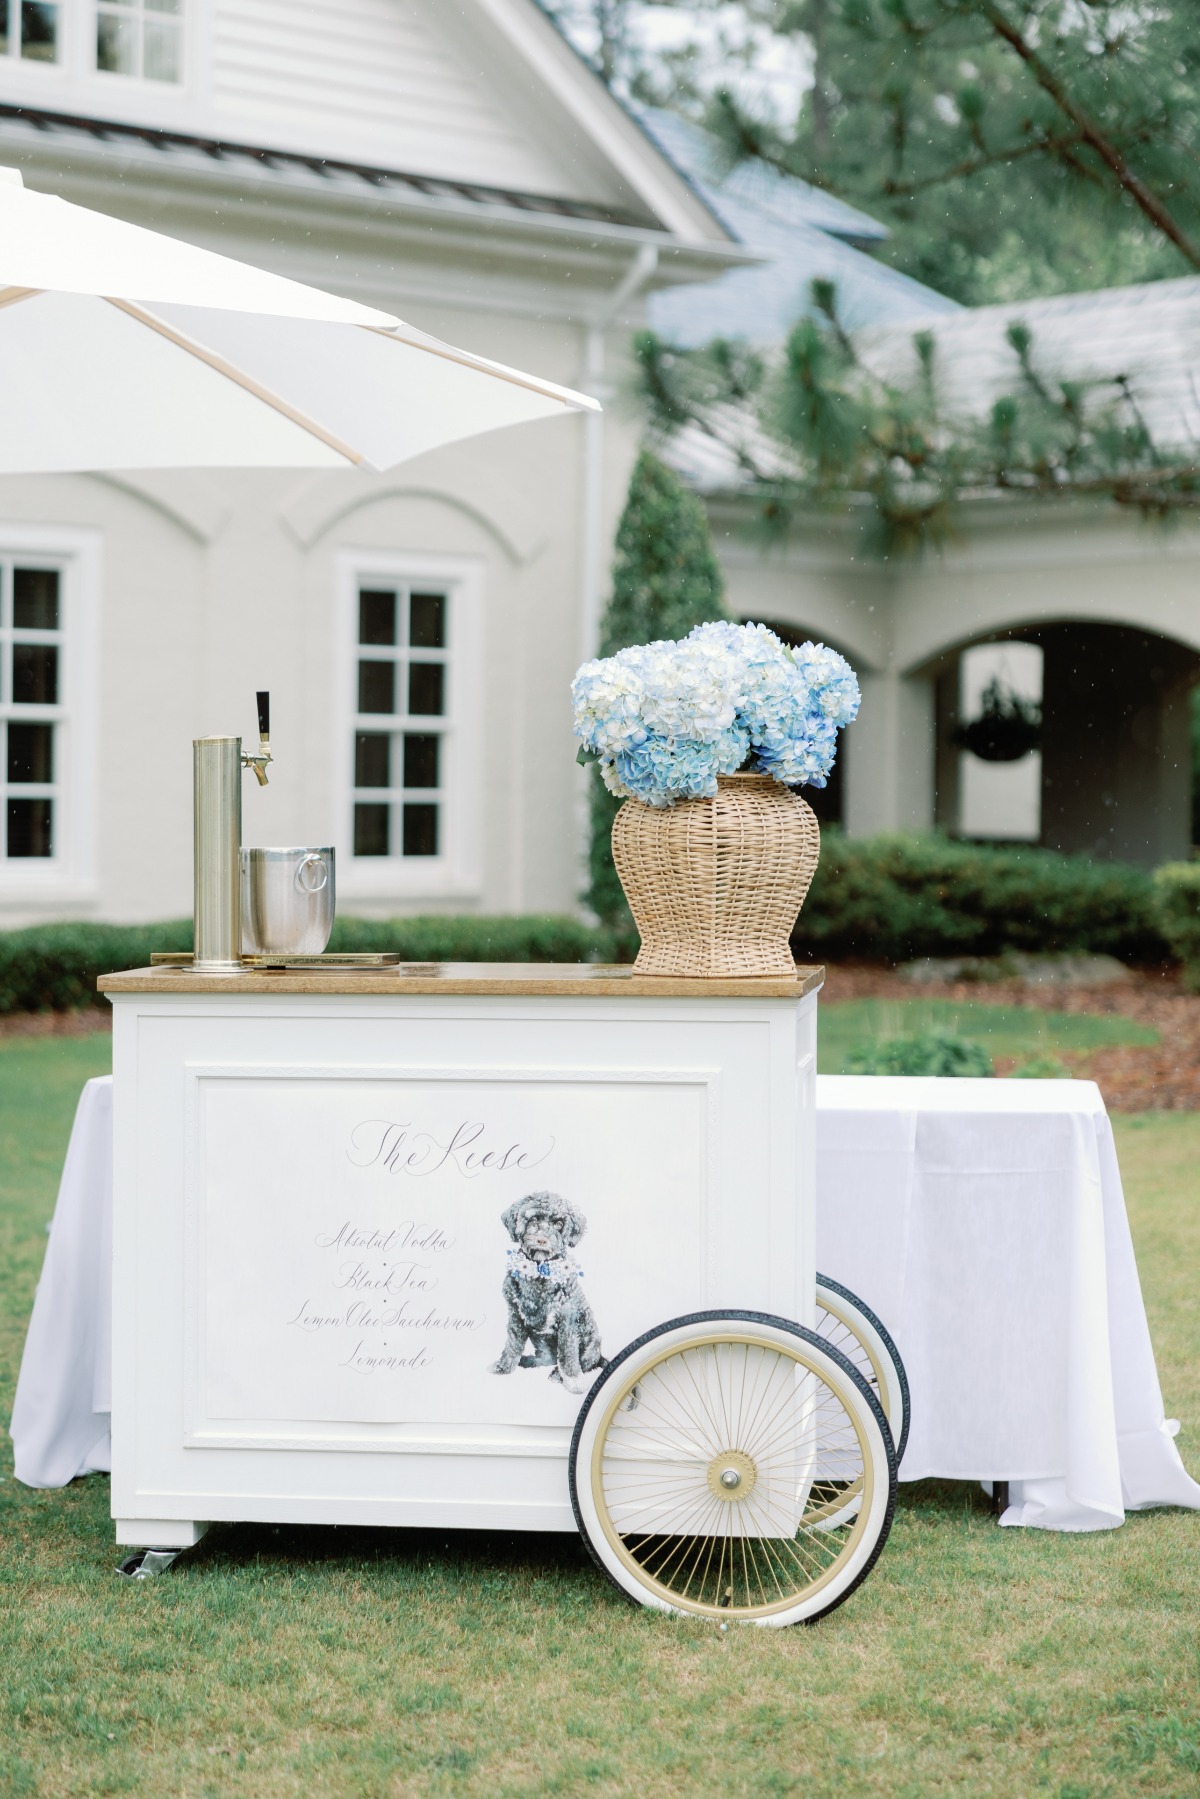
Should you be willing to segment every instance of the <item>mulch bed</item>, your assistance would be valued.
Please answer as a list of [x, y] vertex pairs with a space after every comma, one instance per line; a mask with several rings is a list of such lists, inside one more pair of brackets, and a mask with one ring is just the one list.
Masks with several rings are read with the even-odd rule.
[[[1087, 1052], [1055, 1052], [1076, 1076], [1097, 1081], [1110, 1111], [1125, 1112], [1200, 1110], [1200, 995], [1184, 993], [1177, 970], [1132, 970], [1128, 981], [1095, 987], [1056, 985], [1031, 986], [1016, 980], [913, 984], [892, 971], [873, 965], [848, 964], [828, 967], [824, 996], [829, 1001], [875, 998], [893, 1002], [934, 999], [991, 1006], [1013, 1006], [1053, 1012], [1118, 1015], [1156, 1029], [1161, 1040], [1154, 1046], [1114, 1045]], [[999, 1073], [1009, 1071], [1003, 1059], [996, 1060]]]

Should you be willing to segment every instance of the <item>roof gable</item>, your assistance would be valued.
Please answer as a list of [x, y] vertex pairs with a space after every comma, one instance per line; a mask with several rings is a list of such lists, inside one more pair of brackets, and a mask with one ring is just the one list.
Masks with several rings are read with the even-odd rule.
[[220, 0], [214, 11], [211, 88], [214, 135], [344, 160], [355, 160], [429, 176], [581, 199], [617, 200], [611, 177], [556, 156], [536, 109], [523, 115], [508, 72], [493, 68], [470, 5], [422, 0], [338, 0], [336, 7], [298, 6], [291, 0]]
[[651, 139], [693, 182], [700, 184], [704, 197], [734, 233], [739, 231], [738, 214], [743, 210], [784, 225], [813, 227], [858, 246], [887, 240], [888, 228], [861, 210], [795, 176], [784, 175], [764, 163], [743, 163], [731, 169], [723, 167], [717, 143], [710, 133], [689, 120], [661, 108], [640, 108], [637, 115]]
[[306, 159], [318, 170], [328, 164], [410, 176], [567, 203], [589, 215], [661, 232], [687, 242], [727, 247], [730, 235], [694, 191], [644, 135], [533, 0], [340, 0], [324, 6], [303, 0], [188, 0], [188, 50], [182, 85], [130, 79], [96, 71], [93, 38], [80, 29], [64, 35], [63, 60], [53, 69], [0, 57], [0, 110], [169, 135], [182, 144], [227, 145]]

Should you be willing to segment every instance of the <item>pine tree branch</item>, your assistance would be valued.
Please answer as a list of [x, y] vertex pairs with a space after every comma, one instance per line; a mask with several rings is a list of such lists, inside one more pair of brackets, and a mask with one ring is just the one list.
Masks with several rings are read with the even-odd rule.
[[958, 179], [968, 178], [997, 166], [1008, 165], [1038, 154], [1061, 155], [1081, 174], [1094, 182], [1098, 179], [1096, 172], [1071, 158], [1071, 152], [1088, 144], [1089, 140], [1080, 133], [1059, 135], [1046, 135], [1019, 145], [987, 152], [972, 158], [966, 158], [922, 180], [902, 183], [886, 178], [881, 184], [880, 191], [889, 198], [909, 198], [932, 190]]
[[1076, 127], [1085, 142], [1108, 168], [1141, 211], [1176, 247], [1193, 268], [1200, 270], [1200, 249], [1192, 243], [1162, 201], [1130, 167], [1118, 148], [1067, 91], [1054, 73], [995, 0], [976, 0], [979, 10], [997, 35], [1008, 44], [1027, 66], [1040, 87]]

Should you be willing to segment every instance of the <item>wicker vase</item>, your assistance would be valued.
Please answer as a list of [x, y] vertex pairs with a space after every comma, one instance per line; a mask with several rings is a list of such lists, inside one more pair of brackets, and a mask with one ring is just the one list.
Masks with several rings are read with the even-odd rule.
[[657, 809], [629, 799], [620, 807], [612, 831], [613, 860], [642, 939], [633, 970], [637, 974], [708, 978], [776, 975], [794, 970], [788, 939], [817, 866], [820, 844], [818, 823], [809, 805], [768, 776], [753, 774], [719, 776], [716, 798], [680, 801], [671, 809]]

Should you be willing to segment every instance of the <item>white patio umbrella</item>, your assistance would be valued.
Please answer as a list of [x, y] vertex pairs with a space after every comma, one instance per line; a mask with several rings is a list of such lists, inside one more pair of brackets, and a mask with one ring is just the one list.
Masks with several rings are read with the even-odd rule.
[[578, 410], [600, 410], [587, 396], [447, 345], [379, 311], [24, 187], [17, 170], [0, 170], [0, 473], [210, 466], [389, 467], [432, 448], [497, 428]]

